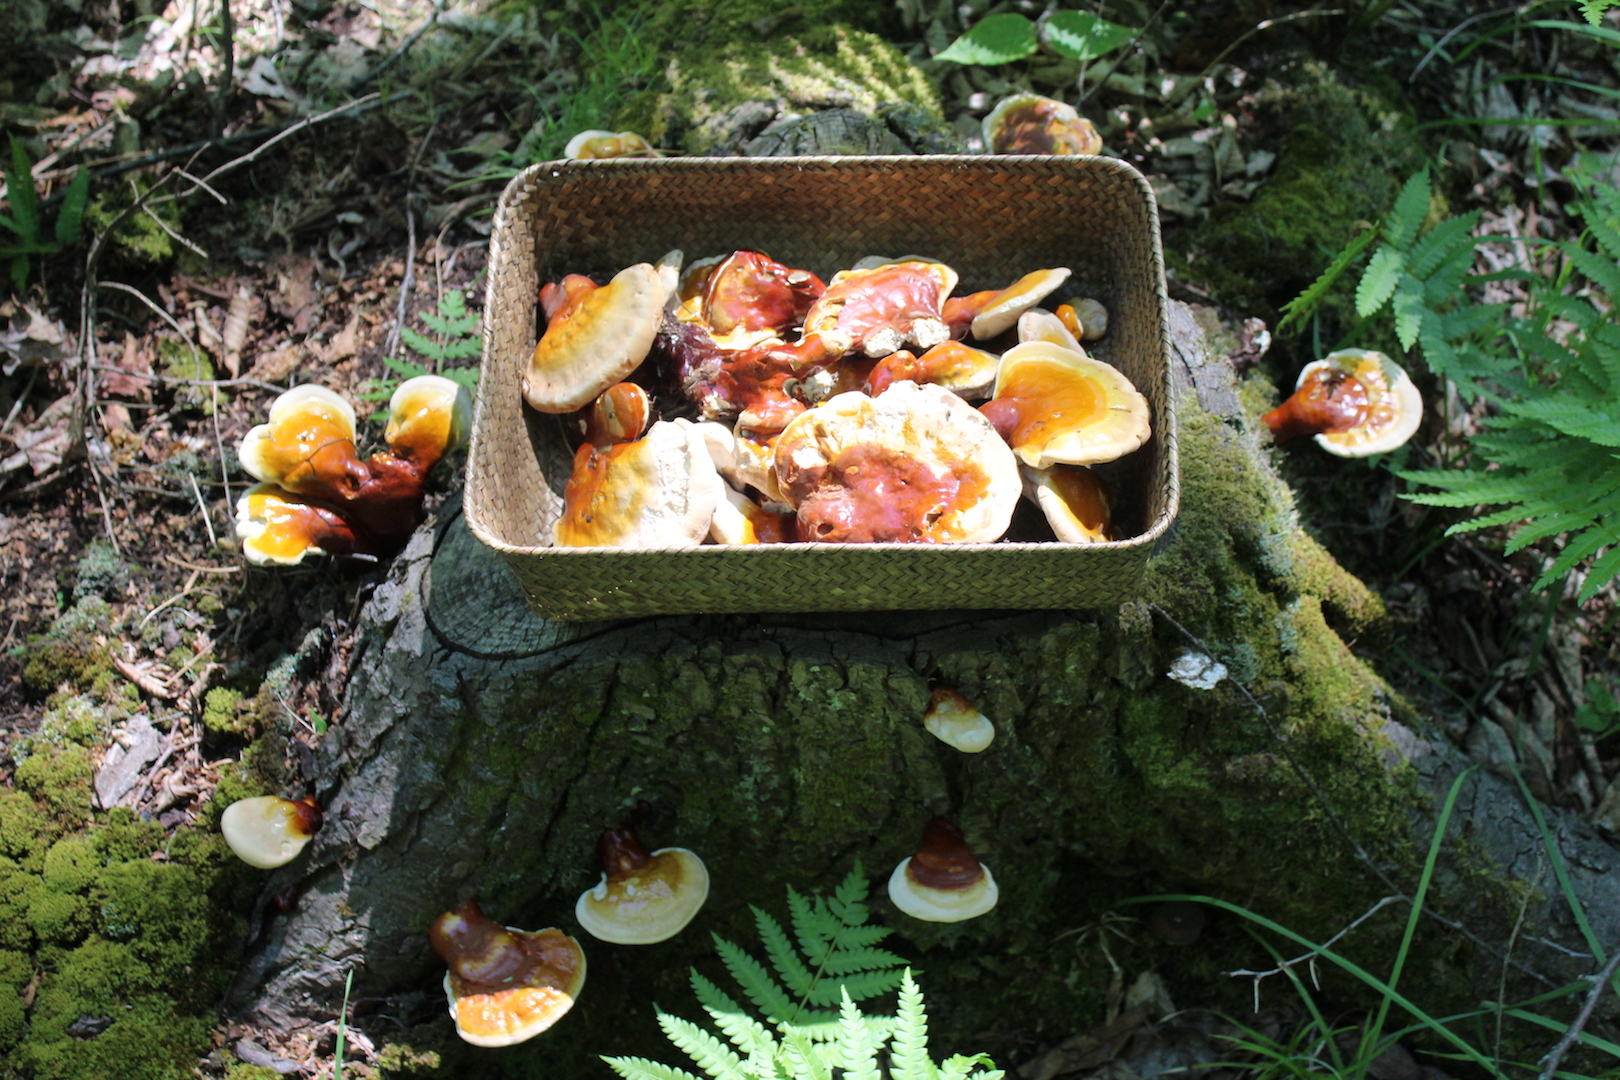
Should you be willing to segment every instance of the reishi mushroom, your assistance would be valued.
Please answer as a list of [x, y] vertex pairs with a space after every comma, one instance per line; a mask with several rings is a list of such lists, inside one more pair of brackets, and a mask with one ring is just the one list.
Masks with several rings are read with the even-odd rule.
[[554, 927], [532, 932], [502, 926], [488, 918], [473, 899], [435, 918], [428, 931], [429, 943], [450, 968], [443, 980], [450, 1013], [458, 1033], [466, 1042], [487, 1048], [514, 1045], [545, 1031], [570, 1010], [582, 989], [586, 973], [585, 957], [577, 941]]
[[598, 940], [618, 944], [652, 944], [672, 937], [687, 925], [703, 905], [709, 893], [709, 875], [700, 858], [688, 849], [668, 846], [648, 854], [633, 829], [627, 826], [603, 831], [597, 847], [604, 870], [600, 883], [580, 896], [574, 913], [581, 927]]
[[535, 348], [521, 384], [525, 401], [539, 412], [569, 413], [592, 402], [603, 390], [627, 377], [647, 357], [659, 328], [668, 294], [657, 267], [649, 263], [639, 263], [619, 271], [607, 285], [591, 289], [580, 286], [549, 316], [547, 326]]
[[653, 158], [661, 156], [642, 135], [631, 131], [615, 132], [594, 129], [578, 132], [564, 147], [564, 157], [573, 160], [594, 160], [624, 157], [639, 158]]
[[637, 548], [677, 547], [698, 544], [708, 533], [714, 511], [724, 488], [697, 425], [681, 419], [655, 422], [641, 439], [598, 447], [586, 442], [579, 448], [564, 494], [564, 510], [554, 527], [554, 540], [559, 547], [614, 546]]
[[1025, 342], [1003, 353], [992, 400], [979, 407], [1024, 463], [1040, 469], [1059, 462], [1084, 465], [1112, 461], [1139, 448], [1150, 436], [1149, 410], [1146, 400], [1125, 377], [1110, 365], [1044, 340]]
[[822, 294], [805, 314], [804, 331], [806, 338], [819, 333], [836, 333], [847, 343], [846, 348], [859, 351], [870, 357], [882, 357], [909, 345], [923, 351], [951, 338], [943, 312], [944, 303], [959, 279], [955, 271], [942, 263], [913, 260], [880, 265], [869, 269], [841, 271], [833, 277]]
[[261, 869], [273, 869], [291, 862], [304, 848], [322, 823], [323, 815], [313, 797], [294, 800], [271, 796], [256, 796], [235, 801], [226, 808], [220, 819], [221, 832], [228, 846], [244, 862]]
[[235, 534], [248, 561], [255, 565], [295, 565], [308, 555], [350, 555], [360, 550], [360, 543], [352, 527], [337, 511], [268, 483], [259, 483], [247, 490], [236, 502]]
[[966, 844], [960, 828], [947, 817], [935, 817], [925, 826], [921, 849], [897, 865], [888, 882], [889, 897], [901, 911], [922, 921], [955, 922], [977, 917], [991, 910], [998, 900], [998, 889], [989, 868], [978, 861]]
[[902, 380], [874, 399], [858, 392], [841, 393], [793, 420], [775, 441], [775, 471], [781, 492], [796, 512], [799, 539], [835, 543], [863, 542], [988, 543], [1006, 531], [1021, 492], [1014, 455], [975, 408], [943, 388]]
[[1300, 373], [1294, 394], [1263, 418], [1279, 446], [1305, 435], [1312, 435], [1322, 449], [1341, 457], [1360, 457], [1392, 451], [1407, 442], [1421, 424], [1423, 407], [1421, 395], [1403, 369], [1385, 354], [1372, 350], [1342, 349], [1307, 365]]
[[954, 688], [942, 686], [933, 690], [924, 717], [924, 727], [939, 740], [964, 753], [979, 753], [987, 749], [994, 739], [995, 731], [993, 723], [964, 695]]
[[1025, 494], [1040, 508], [1059, 541], [1078, 544], [1100, 543], [1112, 540], [1111, 497], [1105, 484], [1092, 470], [1084, 466], [1057, 463], [1043, 470], [1020, 464]]
[[1004, 98], [982, 121], [982, 135], [986, 150], [995, 154], [1092, 155], [1102, 150], [1102, 140], [1094, 126], [1067, 103], [1038, 95], [1025, 93]]

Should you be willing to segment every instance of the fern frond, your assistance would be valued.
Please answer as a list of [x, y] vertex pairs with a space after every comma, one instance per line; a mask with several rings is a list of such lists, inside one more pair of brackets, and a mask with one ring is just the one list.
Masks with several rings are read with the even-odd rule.
[[1403, 187], [1390, 214], [1385, 223], [1385, 231], [1391, 245], [1399, 249], [1405, 249], [1409, 247], [1429, 212], [1431, 197], [1430, 179], [1427, 169], [1422, 169], [1412, 176]]
[[797, 1009], [794, 1001], [771, 976], [764, 966], [739, 947], [714, 934], [716, 949], [729, 972], [742, 988], [745, 994], [770, 1022], [789, 1022]]
[[994, 1065], [987, 1055], [981, 1053], [972, 1056], [954, 1055], [940, 1064], [939, 1069], [940, 1080], [1003, 1080], [1005, 1073], [993, 1067], [982, 1072], [976, 1068], [980, 1065]]
[[699, 1080], [701, 1079], [683, 1070], [646, 1059], [634, 1057], [604, 1057], [600, 1058], [616, 1073], [627, 1080]]
[[[847, 950], [863, 950], [873, 946], [891, 936], [894, 932], [891, 928], [879, 925], [845, 926], [839, 933], [839, 940]], [[898, 967], [904, 964], [903, 958], [895, 957], [892, 962]]]
[[908, 968], [904, 971], [898, 999], [897, 1022], [891, 1041], [891, 1073], [894, 1080], [935, 1080], [937, 1071], [928, 1053], [927, 1020], [921, 993]]
[[1593, 206], [1586, 206], [1580, 208], [1587, 229], [1596, 241], [1602, 251], [1611, 258], [1620, 261], [1620, 233], [1606, 222], [1600, 208]]
[[[828, 957], [823, 969], [827, 976], [841, 977], [857, 973], [882, 970], [892, 972], [898, 985], [899, 972], [905, 963], [905, 959], [889, 951], [872, 948], [850, 948], [841, 950]], [[862, 995], [856, 994], [857, 1001]]]
[[785, 984], [789, 993], [803, 999], [810, 995], [817, 978], [805, 965], [781, 925], [770, 915], [758, 907], [752, 907], [758, 929], [768, 957], [777, 973]]
[[789, 887], [787, 891], [791, 924], [800, 948], [811, 965], [821, 966], [832, 947], [832, 940], [841, 928], [841, 923], [832, 917], [827, 910], [825, 900], [813, 903]]
[[696, 997], [717, 1027], [739, 1051], [752, 1056], [759, 1055], [774, 1056], [777, 1046], [774, 1035], [715, 985], [693, 969], [690, 973], [690, 981]]
[[693, 1023], [659, 1010], [657, 1020], [661, 1028], [673, 1044], [689, 1056], [698, 1067], [715, 1080], [746, 1080], [742, 1060], [718, 1039]]
[[1427, 310], [1424, 302], [1422, 283], [1409, 275], [1404, 274], [1391, 299], [1397, 336], [1404, 350], [1410, 350], [1417, 342], [1422, 323]]
[[1604, 290], [1609, 297], [1620, 297], [1620, 267], [1611, 259], [1583, 248], [1573, 243], [1566, 242], [1559, 245], [1568, 260], [1590, 280]]
[[1411, 248], [1407, 257], [1407, 270], [1420, 280], [1435, 272], [1444, 261], [1467, 252], [1471, 261], [1476, 242], [1472, 234], [1481, 216], [1481, 211], [1475, 210], [1459, 216], [1446, 219], [1424, 234]]
[[806, 1000], [811, 1006], [830, 1006], [837, 1002], [841, 992], [846, 991], [857, 1001], [863, 1001], [895, 991], [901, 984], [901, 972], [890, 969], [871, 971], [857, 971], [841, 977], [837, 982], [829, 979], [819, 984]]
[[1597, 591], [1620, 574], [1620, 543], [1616, 543], [1606, 554], [1596, 560], [1589, 569], [1587, 578], [1578, 595], [1578, 602], [1584, 603], [1596, 595]]
[[1378, 226], [1364, 231], [1352, 239], [1308, 288], [1297, 297], [1282, 306], [1283, 317], [1278, 323], [1276, 330], [1279, 334], [1294, 326], [1302, 324], [1305, 318], [1313, 311], [1351, 264], [1382, 233]]
[[1544, 397], [1511, 403], [1503, 407], [1515, 415], [1537, 420], [1572, 438], [1583, 439], [1600, 446], [1620, 447], [1620, 418], [1599, 407], [1595, 400], [1561, 400], [1557, 398]]
[[1387, 303], [1394, 294], [1404, 270], [1404, 254], [1389, 244], [1384, 244], [1374, 253], [1357, 286], [1355, 297], [1357, 315], [1365, 319], [1375, 313]]
[[836, 1043], [840, 1056], [840, 1065], [845, 1071], [844, 1080], [880, 1080], [880, 1073], [875, 1060], [882, 1044], [873, 1039], [860, 1011], [847, 992], [842, 994], [840, 1006], [840, 1030]]
[[1580, 564], [1616, 542], [1620, 538], [1596, 529], [1591, 529], [1571, 537], [1565, 548], [1553, 562], [1549, 564], [1537, 580], [1535, 587], [1540, 588], [1559, 580]]

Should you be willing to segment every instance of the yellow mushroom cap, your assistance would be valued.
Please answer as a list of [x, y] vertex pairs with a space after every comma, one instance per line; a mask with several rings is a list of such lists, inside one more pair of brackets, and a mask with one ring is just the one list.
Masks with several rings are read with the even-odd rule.
[[262, 869], [273, 869], [292, 861], [303, 849], [319, 826], [322, 815], [312, 800], [297, 801], [271, 796], [257, 796], [236, 801], [226, 808], [220, 819], [221, 832], [231, 850], [247, 864]]
[[1096, 474], [1085, 466], [1056, 464], [1046, 469], [1035, 469], [1021, 463], [1024, 492], [1043, 512], [1059, 541], [1078, 544], [1100, 543], [1111, 540], [1111, 501], [1107, 488]]
[[939, 740], [964, 753], [978, 753], [988, 748], [995, 736], [994, 724], [973, 703], [958, 691], [947, 687], [939, 687], [934, 690], [924, 717], [925, 728]]
[[496, 1047], [517, 1044], [548, 1029], [573, 1007], [586, 978], [586, 960], [578, 942], [554, 927], [532, 932], [501, 926], [486, 917], [472, 900], [439, 916], [429, 928], [430, 943], [451, 968], [443, 980], [449, 1012], [462, 1039], [477, 1046]]
[[994, 337], [1015, 325], [1022, 314], [1033, 307], [1067, 280], [1071, 273], [1069, 268], [1061, 267], [1033, 271], [1001, 291], [971, 322], [971, 333], [975, 339], [982, 340]]
[[551, 320], [535, 349], [522, 382], [522, 394], [530, 406], [541, 412], [567, 413], [589, 404], [605, 389], [629, 375], [648, 355], [659, 327], [667, 295], [660, 271], [647, 262], [622, 269], [608, 284], [592, 290]]
[[[1151, 436], [1148, 402], [1121, 372], [1105, 363], [1042, 339], [1019, 344], [1002, 355], [993, 399], [982, 408], [992, 417], [1021, 461], [1040, 469], [1060, 462], [1084, 465], [1112, 461], [1139, 448]], [[997, 412], [1010, 415], [1013, 422], [1005, 429]]]
[[385, 441], [396, 454], [425, 466], [429, 466], [465, 443], [470, 427], [472, 404], [468, 393], [462, 386], [448, 378], [436, 375], [422, 375], [403, 381], [390, 397], [390, 416], [385, 432]]
[[600, 940], [617, 944], [652, 944], [672, 937], [689, 923], [706, 901], [710, 886], [709, 875], [699, 856], [687, 849], [670, 846], [650, 853], [650, 862], [616, 881], [605, 872], [599, 884], [581, 895], [576, 905], [576, 919], [584, 930]]
[[585, 443], [577, 452], [572, 473], [565, 489], [563, 514], [554, 527], [555, 544], [568, 547], [609, 546], [640, 548], [670, 548], [698, 544], [706, 536], [725, 485], [716, 470], [700, 430], [688, 420], [656, 421], [642, 439], [598, 448]]
[[357, 550], [356, 536], [346, 521], [332, 510], [312, 504], [274, 484], [260, 483], [247, 490], [236, 503], [235, 532], [245, 557], [253, 565], [296, 565], [309, 555], [348, 554]]
[[1324, 449], [1338, 456], [1359, 457], [1392, 451], [1408, 441], [1421, 424], [1423, 412], [1422, 397], [1406, 372], [1386, 354], [1372, 350], [1347, 349], [1337, 351], [1306, 366], [1295, 385], [1303, 386], [1313, 373], [1325, 369], [1336, 369], [1360, 383], [1367, 393], [1367, 417], [1364, 422], [1346, 431], [1314, 435], [1315, 441]]
[[356, 419], [353, 407], [336, 393], [320, 385], [302, 384], [283, 393], [272, 403], [268, 422], [250, 429], [239, 446], [238, 455], [243, 468], [260, 481], [278, 484], [293, 492], [338, 475], [345, 463], [358, 461], [354, 446]]
[[564, 150], [564, 157], [575, 160], [595, 160], [622, 157], [658, 157], [658, 153], [644, 137], [632, 131], [613, 132], [597, 129], [580, 132], [571, 138]]

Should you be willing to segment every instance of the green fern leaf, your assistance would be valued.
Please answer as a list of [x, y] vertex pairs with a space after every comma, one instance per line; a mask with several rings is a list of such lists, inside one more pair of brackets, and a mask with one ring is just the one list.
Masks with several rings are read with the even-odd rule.
[[815, 975], [806, 967], [781, 925], [767, 913], [758, 907], [752, 907], [756, 924], [769, 959], [790, 993], [805, 1000], [811, 993], [816, 981]]
[[844, 929], [842, 922], [830, 914], [824, 897], [813, 903], [790, 888], [788, 892], [790, 920], [800, 947], [810, 964], [819, 967], [823, 964], [834, 946], [834, 940]]
[[671, 1015], [660, 1010], [657, 1014], [658, 1023], [672, 1043], [689, 1056], [698, 1067], [715, 1080], [745, 1080], [742, 1060], [719, 1040], [691, 1022]]
[[729, 972], [742, 988], [745, 994], [770, 1022], [791, 1022], [798, 1008], [795, 1002], [760, 963], [739, 947], [714, 934], [716, 949]]
[[1578, 602], [1585, 603], [1594, 597], [1597, 592], [1620, 574], [1620, 543], [1617, 543], [1604, 555], [1596, 560], [1589, 569], [1587, 577], [1578, 594]]
[[1563, 550], [1553, 562], [1549, 564], [1537, 580], [1534, 587], [1542, 588], [1563, 578], [1569, 571], [1610, 546], [1620, 539], [1602, 530], [1590, 528], [1571, 535]]
[[78, 243], [82, 236], [82, 220], [87, 205], [90, 181], [89, 169], [81, 168], [74, 176], [65, 190], [60, 210], [54, 225], [54, 235], [58, 244], [68, 247]]
[[1417, 342], [1426, 311], [1422, 293], [1422, 283], [1409, 275], [1404, 275], [1391, 300], [1394, 315], [1396, 332], [1403, 349], [1411, 350]]
[[[832, 954], [827, 959], [823, 968], [825, 974], [835, 977], [876, 970], [890, 971], [898, 979], [899, 971], [905, 962], [904, 958], [886, 950], [871, 948], [848, 948]], [[857, 1000], [861, 1000], [861, 995], [856, 994]]]
[[14, 133], [10, 138], [11, 159], [5, 171], [7, 182], [7, 195], [11, 208], [10, 227], [26, 245], [38, 245], [41, 240], [37, 195], [34, 185], [31, 162], [24, 144]]
[[767, 1056], [775, 1055], [776, 1040], [769, 1030], [757, 1021], [714, 984], [693, 969], [690, 973], [690, 983], [699, 1002], [721, 1031], [739, 1051], [751, 1055], [763, 1053]]
[[600, 1058], [616, 1073], [627, 1080], [699, 1080], [701, 1079], [683, 1070], [645, 1059], [633, 1057], [604, 1057]]
[[1354, 237], [1338, 254], [1323, 273], [1300, 295], [1282, 306], [1283, 317], [1277, 324], [1277, 333], [1302, 324], [1355, 259], [1380, 235], [1380, 229], [1375, 227], [1366, 230]]
[[1609, 297], [1620, 297], [1620, 267], [1611, 259], [1587, 250], [1572, 243], [1564, 243], [1559, 245], [1568, 260], [1590, 280], [1604, 290]]
[[1601, 248], [1610, 258], [1620, 261], [1620, 234], [1604, 218], [1603, 214], [1597, 207], [1587, 206], [1580, 208], [1588, 230]]
[[927, 1020], [921, 993], [908, 968], [904, 971], [898, 999], [897, 1025], [891, 1041], [891, 1073], [894, 1080], [935, 1080], [937, 1071], [928, 1053]]
[[1472, 234], [1482, 214], [1476, 210], [1460, 216], [1447, 218], [1423, 235], [1408, 252], [1407, 265], [1409, 272], [1421, 279], [1433, 273], [1447, 260], [1466, 254], [1471, 265], [1476, 242]]
[[840, 1010], [840, 1030], [836, 1044], [840, 1054], [840, 1065], [845, 1071], [844, 1080], [881, 1080], [876, 1060], [881, 1044], [872, 1038], [870, 1029], [862, 1022], [864, 1017], [846, 991], [841, 997]]
[[1589, 441], [1600, 446], [1620, 447], [1620, 417], [1611, 414], [1594, 400], [1583, 401], [1570, 394], [1566, 400], [1545, 397], [1512, 403], [1504, 407], [1511, 414], [1539, 421], [1568, 436]]
[[976, 1067], [980, 1065], [994, 1065], [988, 1055], [977, 1054], [972, 1056], [954, 1055], [940, 1064], [939, 1073], [941, 1080], [1003, 1080], [1005, 1075], [1003, 1071], [993, 1067], [981, 1072]]
[[862, 971], [845, 975], [836, 982], [828, 980], [819, 985], [807, 999], [807, 1003], [816, 1006], [829, 1006], [837, 1002], [840, 991], [845, 990], [858, 1001], [866, 1000], [895, 991], [901, 983], [900, 972], [892, 970]]
[[1405, 260], [1404, 253], [1387, 244], [1380, 247], [1373, 255], [1357, 287], [1356, 294], [1356, 310], [1359, 317], [1366, 318], [1377, 312], [1393, 296], [1401, 278]]
[[1395, 248], [1404, 250], [1409, 247], [1429, 212], [1431, 199], [1431, 191], [1428, 171], [1424, 169], [1415, 174], [1403, 187], [1385, 224], [1385, 232], [1389, 242]]

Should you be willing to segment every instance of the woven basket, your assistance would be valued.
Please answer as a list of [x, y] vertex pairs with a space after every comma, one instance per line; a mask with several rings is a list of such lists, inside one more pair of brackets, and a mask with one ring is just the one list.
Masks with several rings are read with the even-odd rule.
[[[491, 244], [482, 369], [471, 444], [464, 513], [474, 534], [509, 560], [535, 612], [547, 618], [588, 619], [679, 613], [1091, 607], [1115, 605], [1131, 598], [1154, 542], [1174, 520], [1178, 499], [1176, 436], [1170, 401], [1164, 277], [1155, 205], [1149, 184], [1130, 166], [1107, 158], [920, 156], [553, 162], [532, 166], [512, 181], [499, 203]], [[957, 294], [1002, 287], [1038, 267], [1070, 266], [1074, 291], [1099, 298], [1110, 311], [1110, 331], [1089, 350], [1128, 375], [1152, 406], [1154, 435], [1143, 448], [1108, 469], [1120, 541], [1089, 546], [1060, 543], [711, 545], [669, 550], [553, 548], [550, 541], [573, 459], [560, 419], [525, 407], [519, 384], [538, 337], [538, 287], [569, 272], [604, 278], [633, 263], [654, 261], [675, 247], [694, 259], [748, 247], [825, 277], [865, 256], [918, 254], [946, 262], [961, 274]]]

